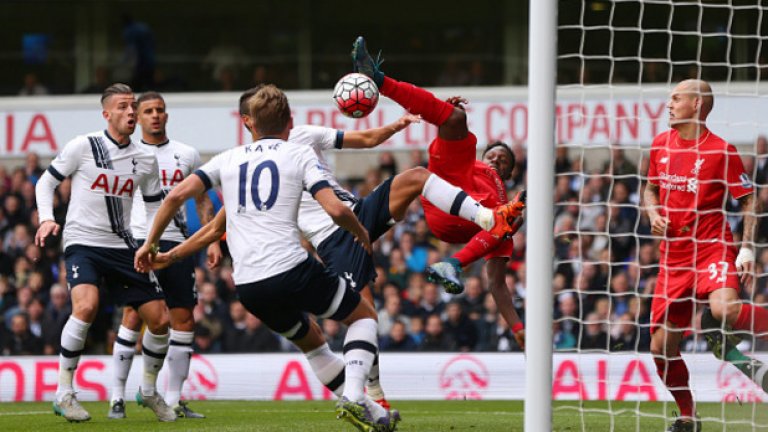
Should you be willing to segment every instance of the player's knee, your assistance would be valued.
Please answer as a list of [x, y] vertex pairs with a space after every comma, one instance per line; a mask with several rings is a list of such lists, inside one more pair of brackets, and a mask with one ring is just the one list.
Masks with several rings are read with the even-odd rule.
[[712, 302], [711, 302], [710, 306], [712, 315], [717, 321], [730, 323], [734, 322], [737, 318], [741, 308], [741, 303]]
[[402, 175], [406, 175], [409, 183], [413, 185], [418, 187], [418, 189], [422, 189], [427, 180], [432, 173], [424, 167], [417, 167], [411, 168], [401, 174]]
[[95, 319], [98, 311], [98, 307], [97, 303], [80, 301], [73, 305], [72, 315], [81, 320], [87, 322], [93, 322]]

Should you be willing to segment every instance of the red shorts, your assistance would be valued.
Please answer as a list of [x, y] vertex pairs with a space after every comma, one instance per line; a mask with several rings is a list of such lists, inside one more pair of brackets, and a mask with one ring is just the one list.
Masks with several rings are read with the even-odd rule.
[[[507, 201], [499, 196], [504, 194], [504, 187], [497, 175], [489, 166], [476, 160], [476, 148], [477, 138], [470, 132], [465, 139], [454, 141], [444, 140], [438, 137], [431, 144], [429, 148], [429, 157], [428, 170], [455, 186], [460, 188], [485, 207], [493, 208]], [[466, 243], [481, 230], [477, 225], [460, 217], [447, 214], [436, 207], [422, 197], [421, 199], [425, 214], [426, 220], [432, 232], [438, 239], [453, 244]]]
[[694, 256], [694, 252], [669, 252], [666, 258], [662, 257], [651, 308], [651, 334], [664, 323], [669, 322], [680, 328], [694, 328], [694, 300], [706, 300], [711, 292], [724, 288], [740, 289], [739, 281], [735, 264], [736, 252], [735, 248], [720, 244], [713, 244], [705, 247], [699, 246], [700, 250]]

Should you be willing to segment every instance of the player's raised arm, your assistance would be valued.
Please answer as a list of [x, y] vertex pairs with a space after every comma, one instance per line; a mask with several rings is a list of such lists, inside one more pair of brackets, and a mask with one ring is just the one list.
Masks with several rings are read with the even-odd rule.
[[396, 121], [382, 127], [356, 131], [345, 131], [342, 146], [342, 148], [351, 148], [355, 149], [364, 148], [372, 148], [381, 144], [413, 123], [419, 123], [421, 120], [421, 116], [406, 113]]
[[226, 230], [226, 213], [224, 208], [222, 207], [213, 219], [201, 228], [193, 235], [168, 251], [159, 253], [155, 257], [152, 262], [152, 270], [159, 270], [167, 267], [175, 262], [192, 254], [205, 247], [218, 241]]
[[137, 271], [147, 272], [151, 267], [150, 256], [156, 254], [159, 240], [163, 232], [174, 216], [187, 199], [198, 195], [205, 192], [206, 188], [205, 184], [199, 175], [190, 175], [177, 186], [166, 196], [156, 214], [154, 220], [152, 227], [148, 233], [145, 243], [137, 250], [134, 262]]

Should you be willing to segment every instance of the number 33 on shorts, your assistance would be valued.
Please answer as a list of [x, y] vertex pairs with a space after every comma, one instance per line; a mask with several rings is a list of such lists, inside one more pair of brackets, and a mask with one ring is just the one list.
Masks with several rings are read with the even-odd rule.
[[709, 279], [714, 281], [718, 283], [725, 282], [727, 277], [729, 265], [727, 261], [720, 261], [708, 264]]

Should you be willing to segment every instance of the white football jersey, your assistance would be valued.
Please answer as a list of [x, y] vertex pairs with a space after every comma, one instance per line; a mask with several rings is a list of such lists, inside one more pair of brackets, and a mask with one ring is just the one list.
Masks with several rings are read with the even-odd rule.
[[[312, 243], [315, 248], [324, 240], [339, 228], [316, 200], [309, 193], [305, 192], [302, 197], [298, 221], [300, 229], [305, 238]], [[317, 155], [319, 161], [330, 172], [329, 166], [323, 153], [324, 150], [341, 149], [343, 138], [343, 131], [320, 126], [304, 125], [293, 128], [288, 142], [311, 147]], [[342, 188], [334, 178], [331, 184], [337, 197], [351, 208], [359, 201], [353, 194]]]
[[[195, 148], [174, 140], [170, 140], [164, 144], [156, 145], [146, 144], [142, 141], [139, 146], [156, 155], [158, 163], [160, 180], [163, 192], [167, 195], [171, 190], [202, 164], [199, 153]], [[152, 226], [155, 214], [149, 215], [150, 219], [148, 222], [143, 201], [137, 200], [134, 204], [131, 219], [131, 229], [136, 239], [146, 239], [147, 229]], [[161, 240], [181, 242], [188, 237], [186, 211], [183, 205], [161, 236]]]
[[305, 146], [291, 145], [280, 139], [266, 138], [247, 145], [234, 148], [216, 156], [196, 171], [207, 187], [220, 186], [226, 211], [227, 242], [232, 256], [234, 270], [233, 279], [237, 285], [262, 280], [289, 270], [307, 259], [309, 253], [301, 246], [297, 218], [303, 190], [314, 192], [331, 185], [332, 176], [313, 151]]
[[127, 145], [119, 145], [104, 130], [79, 136], [68, 142], [50, 165], [49, 172], [60, 181], [72, 174], [71, 196], [63, 234], [64, 248], [74, 244], [110, 248], [122, 248], [137, 247], [131, 231], [131, 211], [134, 197], [141, 188], [144, 201], [159, 203], [162, 197], [156, 157], [143, 149], [133, 140]]

